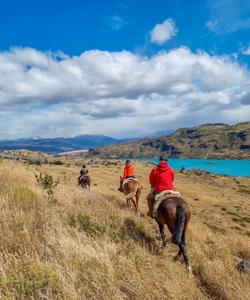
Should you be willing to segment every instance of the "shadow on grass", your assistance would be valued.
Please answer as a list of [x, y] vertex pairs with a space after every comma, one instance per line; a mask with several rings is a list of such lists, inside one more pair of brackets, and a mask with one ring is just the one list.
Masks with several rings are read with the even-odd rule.
[[206, 278], [205, 274], [202, 269], [198, 267], [198, 268], [193, 271], [193, 275], [194, 275], [198, 282], [198, 287], [202, 290], [203, 294], [207, 296], [210, 299], [219, 300], [217, 299], [223, 300], [227, 300], [228, 298], [223, 290], [223, 289], [219, 284], [219, 283], [214, 282], [207, 278]]
[[146, 248], [153, 254], [160, 254], [159, 247], [159, 246], [156, 241], [155, 238], [153, 238], [148, 234], [141, 228], [132, 220], [128, 218], [127, 217], [124, 221], [124, 225], [122, 228], [120, 233], [122, 238], [128, 238], [132, 239], [135, 243], [141, 247], [145, 247]]

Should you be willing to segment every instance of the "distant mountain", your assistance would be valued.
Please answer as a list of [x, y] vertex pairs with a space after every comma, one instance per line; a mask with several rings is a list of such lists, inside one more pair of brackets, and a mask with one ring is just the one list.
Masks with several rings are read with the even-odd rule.
[[123, 158], [128, 157], [132, 158], [147, 157], [157, 157], [164, 155], [168, 157], [205, 158], [250, 159], [250, 122], [244, 122], [232, 126], [224, 124], [207, 124], [191, 128], [182, 128], [177, 130], [169, 135], [155, 138], [147, 138], [139, 141], [123, 143], [124, 144], [106, 146], [95, 149], [95, 151], [89, 152], [89, 155], [96, 155], [103, 157]]
[[102, 146], [111, 144], [115, 144], [128, 141], [128, 139], [116, 139], [108, 136], [100, 135], [81, 135], [76, 137], [68, 138], [32, 138], [28, 139], [8, 140], [0, 140], [0, 150], [14, 150], [25, 149], [33, 151], [39, 151], [51, 154], [55, 154], [61, 152], [72, 151], [76, 150], [94, 148]]

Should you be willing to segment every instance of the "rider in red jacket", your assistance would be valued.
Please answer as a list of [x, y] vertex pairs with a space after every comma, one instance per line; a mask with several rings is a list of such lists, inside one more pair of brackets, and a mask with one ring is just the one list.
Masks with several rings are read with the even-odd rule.
[[156, 194], [166, 190], [174, 190], [175, 188], [173, 183], [174, 179], [174, 170], [170, 167], [168, 165], [167, 161], [168, 160], [161, 156], [159, 164], [153, 169], [152, 170], [149, 177], [150, 184], [152, 189], [147, 198], [149, 211], [148, 212], [148, 216], [152, 217], [153, 219], [153, 213], [152, 215], [155, 195]]
[[149, 180], [152, 188], [154, 188], [155, 193], [159, 193], [165, 190], [173, 190], [175, 189], [173, 184], [174, 178], [174, 170], [170, 167], [168, 165], [166, 161], [162, 158], [161, 157], [160, 162], [156, 168], [152, 169], [151, 173], [150, 174]]

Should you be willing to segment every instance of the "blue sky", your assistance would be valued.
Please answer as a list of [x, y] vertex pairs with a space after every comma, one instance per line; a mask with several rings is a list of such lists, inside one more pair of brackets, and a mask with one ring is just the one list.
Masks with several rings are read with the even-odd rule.
[[[181, 126], [190, 126], [205, 122], [216, 121], [231, 123], [247, 120], [249, 106], [250, 28], [250, 2], [241, 0], [210, 0], [198, 1], [170, 0], [149, 0], [141, 1], [123, 0], [91, 1], [27, 0], [0, 1], [0, 66], [4, 71], [0, 77], [0, 103], [2, 107], [0, 114], [0, 120], [6, 123], [6, 133], [1, 133], [0, 138], [13, 138], [29, 136], [66, 136], [84, 133], [102, 133], [117, 136], [131, 136], [151, 133]], [[170, 109], [175, 109], [181, 105], [185, 110], [169, 117]], [[235, 72], [230, 76], [238, 78], [232, 88], [231, 78], [224, 78], [220, 83], [221, 76], [230, 77], [229, 71]], [[140, 77], [143, 72], [148, 72], [144, 83]], [[167, 77], [165, 87], [159, 74]], [[213, 119], [204, 112], [216, 113]], [[176, 73], [168, 72], [171, 67], [176, 68]], [[113, 125], [117, 123], [125, 125], [118, 128]], [[134, 126], [138, 127], [138, 133], [133, 131]], [[208, 75], [212, 76], [216, 82], [212, 82]], [[11, 81], [14, 86], [6, 87]], [[64, 123], [64, 129], [57, 128]], [[134, 83], [129, 81], [134, 75]], [[151, 114], [146, 110], [151, 106]], [[88, 90], [91, 85], [95, 90]], [[151, 68], [155, 71], [150, 75]], [[89, 86], [85, 85], [90, 79]]]
[[[159, 50], [159, 48], [148, 44], [148, 31], [156, 24], [170, 18], [174, 20], [179, 31], [178, 36], [161, 48], [168, 49], [182, 45], [186, 45], [193, 50], [202, 49], [213, 53], [222, 54], [237, 53], [240, 48], [248, 46], [250, 33], [250, 2], [243, 0], [195, 0], [191, 1], [181, 0], [148, 0], [142, 1], [125, 0], [121, 1], [111, 0], [104, 1], [98, 0], [73, 0], [69, 1], [51, 0], [21, 1], [1, 1], [0, 20], [1, 49], [4, 50], [14, 46], [26, 46], [44, 50], [50, 49], [54, 51], [59, 50], [71, 55], [78, 55], [86, 50], [95, 49], [114, 51], [119, 51], [124, 49], [132, 51], [141, 51], [146, 54]], [[210, 30], [207, 25], [208, 22], [218, 23], [214, 30]], [[248, 56], [241, 56], [241, 60], [249, 63]], [[235, 28], [228, 29], [233, 24]]]

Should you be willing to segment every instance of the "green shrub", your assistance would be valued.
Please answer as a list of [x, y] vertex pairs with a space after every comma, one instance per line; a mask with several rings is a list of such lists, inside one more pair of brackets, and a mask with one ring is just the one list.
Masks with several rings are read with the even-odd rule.
[[58, 278], [55, 273], [50, 266], [43, 264], [30, 264], [13, 270], [5, 275], [0, 277], [0, 289], [2, 294], [6, 296], [14, 293], [19, 297], [16, 299], [22, 299], [26, 297], [35, 297], [36, 299], [42, 295], [46, 295], [59, 296], [60, 292], [59, 287], [59, 282]]
[[103, 235], [106, 231], [106, 227], [102, 226], [95, 222], [91, 220], [89, 216], [85, 215], [84, 216], [80, 215], [76, 215], [78, 216], [70, 216], [69, 221], [69, 225], [73, 227], [78, 227], [82, 230], [89, 236], [97, 236], [99, 237]]
[[50, 164], [55, 165], [64, 165], [64, 162], [60, 160], [56, 160], [51, 162], [50, 163]]
[[27, 162], [28, 162], [29, 165], [40, 165], [38, 166], [42, 165], [42, 161], [39, 159], [34, 159], [27, 158], [23, 159]]
[[36, 179], [38, 183], [42, 186], [45, 191], [46, 189], [47, 194], [50, 196], [52, 196], [54, 192], [54, 188], [58, 185], [59, 181], [55, 181], [52, 175], [51, 175], [40, 173], [39, 175], [35, 174]]

